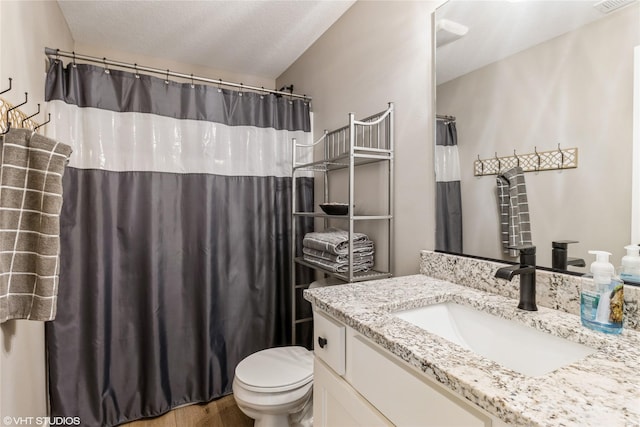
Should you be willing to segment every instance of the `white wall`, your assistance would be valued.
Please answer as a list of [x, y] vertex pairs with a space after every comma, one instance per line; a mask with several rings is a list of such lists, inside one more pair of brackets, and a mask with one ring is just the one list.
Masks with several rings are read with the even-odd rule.
[[[21, 110], [30, 114], [37, 112], [36, 103], [44, 104], [45, 46], [54, 45], [62, 49], [71, 49], [74, 43], [66, 23], [55, 1], [13, 1], [1, 0], [0, 5], [0, 91], [8, 88], [8, 78], [13, 77], [13, 89], [1, 96], [12, 104], [18, 104], [24, 101], [24, 92], [29, 92], [29, 102]], [[16, 417], [47, 416], [47, 398], [44, 337], [44, 322], [16, 320], [3, 323], [0, 327], [0, 419], [6, 416]], [[45, 115], [41, 114], [33, 119], [42, 122]]]
[[[315, 138], [319, 137], [324, 129], [331, 130], [348, 124], [347, 113], [354, 112], [359, 119], [385, 109], [388, 102], [393, 101], [396, 107], [395, 138], [396, 145], [395, 160], [395, 275], [404, 275], [418, 272], [418, 250], [434, 248], [435, 216], [433, 206], [435, 198], [435, 181], [433, 169], [433, 124], [431, 70], [431, 13], [439, 2], [383, 1], [358, 1], [285, 72], [277, 80], [277, 85], [294, 84], [297, 92], [313, 96], [314, 126]], [[363, 172], [361, 199], [356, 199], [356, 209], [380, 197], [380, 183], [371, 170]], [[376, 234], [372, 225], [370, 234]]]
[[586, 253], [590, 248], [613, 252], [612, 262], [616, 266], [624, 253], [623, 246], [629, 243], [631, 216], [631, 187], [633, 47], [640, 43], [639, 18], [640, 5], [636, 4], [579, 29], [438, 86], [437, 91], [437, 113], [456, 116], [461, 167], [464, 241], [464, 253], [501, 258], [495, 176], [473, 177], [473, 163], [478, 155], [482, 159], [513, 154], [513, 149], [522, 154], [556, 149], [558, 143], [564, 148], [579, 147], [578, 169], [525, 173], [532, 225], [533, 242], [538, 248], [538, 265], [551, 266], [551, 241], [564, 239], [579, 240], [579, 244], [569, 246], [569, 255], [585, 258], [588, 265], [593, 259]]

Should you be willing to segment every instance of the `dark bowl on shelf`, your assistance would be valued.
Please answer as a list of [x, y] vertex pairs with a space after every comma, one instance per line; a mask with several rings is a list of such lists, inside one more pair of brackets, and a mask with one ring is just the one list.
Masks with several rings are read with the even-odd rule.
[[344, 203], [324, 203], [319, 205], [324, 212], [329, 215], [348, 215], [348, 204]]

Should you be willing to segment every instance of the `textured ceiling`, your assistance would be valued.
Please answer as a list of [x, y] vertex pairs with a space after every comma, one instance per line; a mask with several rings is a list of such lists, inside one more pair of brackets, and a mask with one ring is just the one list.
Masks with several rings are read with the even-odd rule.
[[283, 72], [353, 4], [356, 0], [304, 0], [270, 0], [253, 1], [249, 0], [167, 1], [80, 1], [58, 0], [75, 42], [84, 44], [107, 47], [122, 51], [204, 66], [224, 71], [275, 79]]

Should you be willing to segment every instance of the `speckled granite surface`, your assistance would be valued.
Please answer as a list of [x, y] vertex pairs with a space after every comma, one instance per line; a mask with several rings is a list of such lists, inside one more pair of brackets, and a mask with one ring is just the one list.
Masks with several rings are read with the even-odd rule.
[[[494, 277], [495, 271], [506, 264], [424, 250], [421, 253], [420, 272], [428, 276], [475, 288], [481, 290], [517, 299], [519, 294], [519, 276], [514, 277], [511, 282]], [[578, 276], [568, 275], [541, 270], [537, 270], [536, 283], [536, 298], [538, 306], [542, 306], [578, 315], [580, 308], [580, 286], [582, 278]], [[634, 286], [625, 286], [624, 293], [624, 327], [640, 331], [640, 287]]]
[[[516, 308], [517, 302], [509, 298], [422, 275], [415, 275], [389, 279], [307, 290], [303, 294], [316, 308], [325, 312], [354, 329], [460, 395], [511, 425], [528, 426], [640, 426], [640, 333], [626, 329], [619, 337], [603, 334], [581, 327], [579, 316], [539, 306], [539, 312], [524, 312]], [[391, 315], [395, 311], [422, 306], [443, 301], [451, 301], [473, 307], [596, 348], [597, 352], [579, 361], [542, 376], [530, 377], [511, 370]]]

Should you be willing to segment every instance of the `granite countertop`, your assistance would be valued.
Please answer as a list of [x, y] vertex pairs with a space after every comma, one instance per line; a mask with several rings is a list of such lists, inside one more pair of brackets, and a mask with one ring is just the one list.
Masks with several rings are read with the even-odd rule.
[[[640, 332], [625, 329], [619, 336], [603, 334], [581, 326], [579, 316], [539, 306], [539, 312], [528, 312], [517, 309], [517, 300], [422, 275], [414, 275], [388, 279], [306, 290], [304, 295], [314, 306], [354, 329], [458, 394], [511, 425], [566, 426], [640, 426]], [[511, 370], [391, 315], [395, 311], [419, 307], [445, 301], [452, 301], [479, 309], [597, 349], [597, 352], [579, 361], [542, 376], [530, 377]]]

